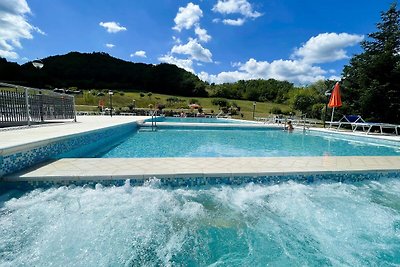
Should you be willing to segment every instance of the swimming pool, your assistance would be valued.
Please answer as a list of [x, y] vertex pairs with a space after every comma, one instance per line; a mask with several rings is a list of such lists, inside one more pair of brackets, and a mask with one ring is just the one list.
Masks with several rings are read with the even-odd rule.
[[382, 179], [378, 181], [369, 181], [353, 184], [330, 183], [306, 185], [290, 182], [274, 185], [217, 186], [208, 188], [179, 189], [173, 190], [159, 187], [156, 179], [143, 186], [139, 187], [122, 186], [118, 187], [63, 187], [22, 192], [12, 191], [0, 195], [0, 266], [221, 266], [396, 266], [400, 264], [400, 179]]
[[[108, 187], [76, 177], [86, 185], [37, 188], [32, 190], [6, 189], [0, 184], [0, 266], [226, 266], [341, 266], [345, 265], [366, 266], [396, 266], [400, 264], [400, 185], [398, 170], [390, 174], [384, 172], [364, 178], [360, 172], [354, 181], [350, 175], [344, 180], [314, 180], [307, 174], [267, 179], [249, 179], [245, 176], [231, 177], [240, 181], [246, 180], [246, 184], [238, 185], [225, 176], [219, 177], [220, 184], [210, 184], [199, 187], [191, 183], [207, 177], [186, 177], [188, 182], [177, 188], [163, 183], [163, 177], [146, 179], [144, 186], [132, 186], [129, 180], [123, 187], [111, 180]], [[83, 156], [108, 157], [131, 157], [215, 157], [235, 155], [241, 157], [263, 156], [320, 155], [352, 154], [371, 155], [398, 155], [399, 147], [395, 142], [375, 140], [371, 138], [297, 131], [288, 133], [276, 128], [210, 127], [196, 129], [185, 127], [159, 127], [155, 133], [129, 126], [109, 129], [86, 136], [77, 136], [71, 142], [79, 146]], [[101, 176], [111, 160], [119, 168], [129, 168], [123, 159], [115, 158], [91, 169]], [[142, 159], [147, 169], [154, 169], [161, 160]], [[230, 163], [240, 165], [240, 159], [235, 158]], [[199, 165], [199, 159], [193, 159], [192, 164]], [[179, 181], [174, 176], [169, 182]], [[47, 149], [55, 152], [54, 146]], [[83, 143], [91, 143], [88, 148]], [[85, 159], [96, 161], [105, 159]]]
[[180, 127], [160, 127], [156, 132], [136, 131], [121, 142], [110, 147], [106, 147], [102, 150], [91, 156], [95, 157], [112, 158], [124, 157], [129, 158], [185, 157], [279, 157], [302, 156], [400, 156], [400, 148], [398, 144], [382, 141], [377, 141], [371, 138], [355, 137], [340, 135], [329, 135], [325, 133], [296, 131], [289, 133], [279, 128], [252, 129], [230, 128], [223, 129], [210, 127], [205, 129]]
[[[248, 123], [253, 124], [254, 122], [242, 120], [225, 119], [219, 118], [215, 118], [195, 117], [157, 117], [156, 120], [158, 122], [179, 123], [237, 123], [241, 124], [244, 123]], [[146, 122], [151, 122], [151, 119], [147, 119]]]

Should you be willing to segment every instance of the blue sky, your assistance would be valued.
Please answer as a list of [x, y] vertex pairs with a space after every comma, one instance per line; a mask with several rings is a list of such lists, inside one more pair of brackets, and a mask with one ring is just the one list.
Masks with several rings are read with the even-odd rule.
[[202, 0], [196, 1], [146, 0], [0, 0], [0, 56], [19, 63], [73, 51], [85, 52], [104, 51], [115, 57], [129, 61], [156, 64], [163, 62], [175, 64], [194, 73], [204, 80], [217, 83], [232, 82], [242, 79], [273, 78], [281, 80], [287, 80], [296, 84], [309, 84], [321, 79], [339, 79], [343, 67], [353, 54], [361, 52], [359, 42], [365, 39], [368, 33], [376, 31], [376, 23], [380, 21], [380, 13], [388, 9], [393, 0], [366, 1], [356, 0], [317, 1], [305, 0]]

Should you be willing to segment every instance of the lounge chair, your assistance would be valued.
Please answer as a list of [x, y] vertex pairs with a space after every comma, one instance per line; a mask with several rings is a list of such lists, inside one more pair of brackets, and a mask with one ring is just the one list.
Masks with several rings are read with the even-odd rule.
[[400, 129], [400, 125], [399, 125], [384, 123], [368, 122], [364, 121], [360, 115], [346, 115], [342, 117], [342, 119], [337, 122], [328, 122], [330, 123], [330, 127], [331, 129], [332, 125], [338, 125], [337, 130], [339, 130], [342, 126], [346, 125], [350, 125], [353, 132], [355, 132], [359, 129], [362, 128], [363, 131], [367, 134], [369, 134], [374, 127], [376, 128], [378, 127], [380, 133], [383, 134], [383, 130], [386, 129], [393, 129], [396, 135], [398, 135]]
[[365, 123], [358, 123], [354, 124], [353, 132], [355, 132], [356, 131], [358, 127], [362, 127], [364, 132], [366, 132], [366, 134], [369, 134], [371, 131], [373, 127], [378, 127], [381, 134], [384, 134], [383, 129], [393, 129], [396, 135], [400, 134], [399, 133], [398, 128], [400, 129], [400, 125], [391, 124], [385, 123], [364, 122]]
[[355, 125], [359, 123], [366, 123], [362, 118], [360, 115], [344, 115], [339, 121], [333, 122], [330, 121], [325, 123], [331, 124], [329, 128], [332, 128], [332, 126], [336, 126], [337, 124], [337, 130], [339, 130], [342, 126], [346, 125], [350, 125], [352, 128], [353, 131], [355, 126]]

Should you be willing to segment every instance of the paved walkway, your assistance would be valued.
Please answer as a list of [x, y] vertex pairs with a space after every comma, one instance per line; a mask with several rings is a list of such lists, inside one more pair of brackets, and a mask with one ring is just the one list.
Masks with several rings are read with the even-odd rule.
[[0, 129], [0, 154], [6, 150], [14, 149], [21, 146], [25, 146], [27, 147], [32, 144], [51, 139], [61, 138], [65, 136], [87, 132], [95, 130], [114, 126], [131, 122], [143, 120], [149, 117], [139, 116], [115, 116], [111, 117], [107, 116], [77, 116], [77, 122], [67, 122], [61, 123], [61, 122], [39, 125], [31, 127], [23, 127], [8, 129]]
[[395, 171], [400, 170], [400, 156], [396, 157], [284, 157], [262, 158], [156, 158], [110, 158], [62, 159], [19, 173], [6, 177], [5, 180], [12, 181], [34, 181], [103, 180], [136, 179], [159, 177], [167, 178], [207, 177], [260, 176], [306, 174], [327, 174], [336, 172]]

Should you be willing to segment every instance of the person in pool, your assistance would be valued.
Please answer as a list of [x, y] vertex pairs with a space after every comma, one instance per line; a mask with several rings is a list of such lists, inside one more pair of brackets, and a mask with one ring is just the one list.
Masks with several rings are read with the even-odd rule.
[[294, 128], [291, 122], [292, 121], [288, 121], [287, 124], [287, 128], [285, 125], [285, 130], [289, 130], [287, 131], [291, 132], [295, 129]]

